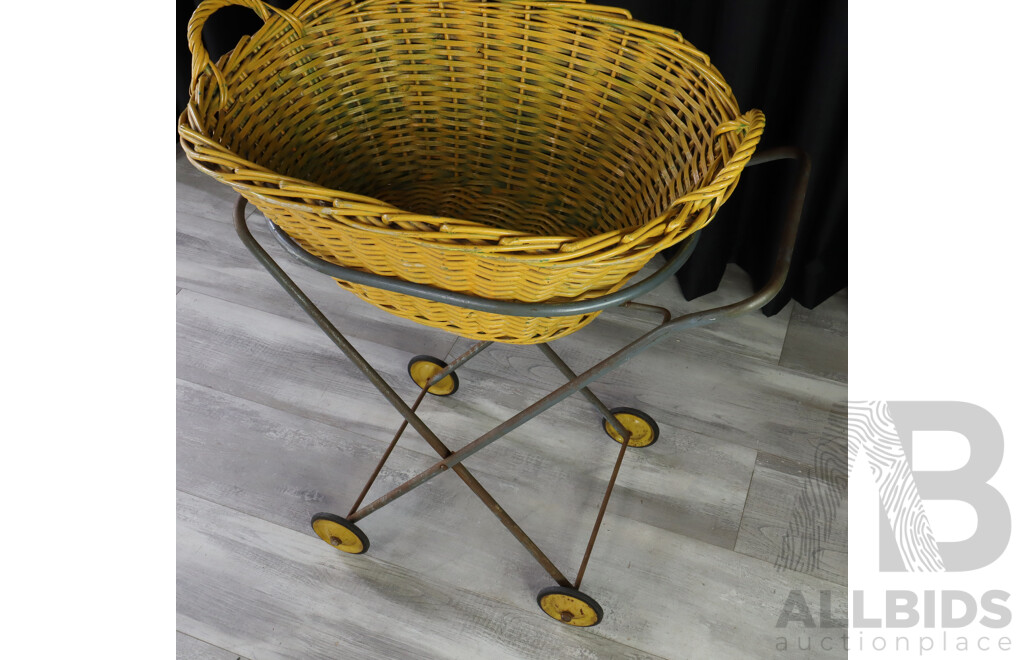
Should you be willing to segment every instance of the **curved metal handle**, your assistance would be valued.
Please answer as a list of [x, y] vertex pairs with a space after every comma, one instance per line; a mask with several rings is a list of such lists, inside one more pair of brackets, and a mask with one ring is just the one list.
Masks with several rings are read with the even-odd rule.
[[722, 318], [736, 316], [762, 308], [774, 299], [784, 285], [791, 265], [811, 172], [811, 160], [806, 152], [796, 147], [781, 147], [768, 150], [749, 160], [751, 166], [781, 160], [793, 160], [798, 163], [799, 169], [790, 197], [785, 219], [780, 235], [773, 272], [768, 282], [757, 292], [741, 301], [711, 309], [679, 316], [648, 334], [656, 335], [664, 329], [676, 331], [710, 324]]
[[304, 33], [302, 23], [293, 15], [286, 11], [267, 4], [259, 0], [203, 0], [196, 9], [189, 21], [187, 34], [188, 44], [193, 57], [189, 91], [191, 96], [195, 98], [197, 81], [208, 67], [217, 81], [220, 94], [220, 105], [222, 109], [228, 100], [226, 84], [222, 73], [212, 61], [202, 41], [202, 29], [207, 19], [215, 12], [225, 7], [234, 5], [250, 8], [265, 22], [271, 18], [271, 12], [275, 13], [287, 21], [301, 37]]

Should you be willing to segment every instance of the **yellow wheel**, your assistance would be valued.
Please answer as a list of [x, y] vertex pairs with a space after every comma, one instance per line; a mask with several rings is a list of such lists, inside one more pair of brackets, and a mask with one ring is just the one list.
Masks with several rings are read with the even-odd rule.
[[[443, 360], [427, 355], [420, 355], [413, 358], [408, 365], [408, 372], [413, 381], [421, 388], [435, 375], [448, 366]], [[457, 375], [453, 372], [429, 388], [428, 393], [438, 396], [448, 396], [453, 394], [458, 390], [459, 382]]]
[[587, 627], [595, 625], [603, 619], [603, 611], [599, 605], [594, 599], [575, 589], [559, 586], [542, 589], [538, 594], [537, 601], [542, 610], [552, 618], [568, 625]]
[[352, 554], [361, 554], [366, 552], [369, 546], [369, 541], [363, 532], [354, 524], [339, 516], [327, 513], [318, 513], [312, 517], [311, 524], [314, 531], [322, 540], [344, 552]]
[[[656, 442], [660, 435], [660, 429], [654, 420], [648, 415], [636, 409], [621, 407], [610, 410], [630, 434], [629, 447], [646, 447]], [[617, 442], [621, 443], [622, 439], [607, 420], [602, 420], [603, 427], [606, 434]]]

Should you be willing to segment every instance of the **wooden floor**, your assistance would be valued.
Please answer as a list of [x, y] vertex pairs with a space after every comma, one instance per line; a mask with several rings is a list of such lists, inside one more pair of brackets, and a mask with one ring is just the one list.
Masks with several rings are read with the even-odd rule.
[[[191, 659], [348, 658], [692, 658], [845, 657], [845, 652], [797, 651], [799, 627], [775, 628], [789, 592], [801, 589], [816, 618], [819, 591], [831, 590], [834, 614], [846, 615], [846, 502], [827, 532], [800, 527], [797, 504], [814, 479], [814, 465], [833, 405], [846, 399], [846, 293], [811, 311], [791, 305], [771, 319], [757, 314], [690, 332], [646, 352], [591, 388], [609, 405], [641, 407], [659, 422], [662, 439], [649, 449], [628, 451], [582, 588], [603, 605], [605, 620], [595, 628], [575, 629], [550, 620], [536, 605], [536, 592], [553, 583], [547, 574], [455, 476], [445, 474], [360, 522], [372, 545], [367, 555], [346, 556], [319, 540], [309, 528], [310, 515], [322, 511], [345, 514], [402, 419], [285, 294], [238, 241], [230, 221], [234, 193], [197, 172], [178, 152], [177, 393], [177, 603], [178, 657]], [[618, 447], [600, 432], [597, 414], [576, 395], [465, 462], [468, 467], [571, 580], [576, 574]], [[460, 447], [564, 382], [536, 348], [494, 345], [459, 371], [462, 387], [454, 397], [427, 399], [421, 416], [450, 447]], [[262, 229], [256, 235], [406, 401], [417, 394], [404, 369], [413, 354], [453, 356], [469, 342], [386, 314], [354, 298], [323, 276], [293, 265]], [[647, 314], [615, 309], [553, 346], [577, 372], [603, 358], [657, 322]], [[401, 441], [370, 495], [392, 488], [437, 460], [427, 444], [410, 430]], [[743, 272], [731, 268], [719, 292], [686, 303], [672, 281], [642, 299], [682, 312], [744, 297], [750, 289]], [[783, 547], [803, 546], [814, 543], [813, 562], [780, 562]], [[791, 649], [777, 653], [778, 638], [787, 637]]]

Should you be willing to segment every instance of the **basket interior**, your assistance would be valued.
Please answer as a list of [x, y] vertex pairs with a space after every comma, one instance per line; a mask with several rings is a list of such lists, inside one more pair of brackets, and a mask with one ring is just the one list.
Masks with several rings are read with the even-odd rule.
[[[720, 123], [738, 116], [735, 98], [699, 52], [663, 33], [647, 32], [630, 20], [588, 11], [588, 5], [543, 9], [513, 2], [381, 0], [333, 11], [330, 6], [304, 17], [306, 35], [301, 40], [283, 20], [277, 17], [221, 61], [231, 103], [208, 118], [209, 134], [238, 155], [272, 171], [332, 189], [372, 197], [412, 213], [457, 218], [540, 235], [583, 237], [643, 224], [663, 212], [673, 199], [709, 182], [720, 153], [712, 134]], [[204, 83], [213, 95], [217, 87], [208, 74]]]

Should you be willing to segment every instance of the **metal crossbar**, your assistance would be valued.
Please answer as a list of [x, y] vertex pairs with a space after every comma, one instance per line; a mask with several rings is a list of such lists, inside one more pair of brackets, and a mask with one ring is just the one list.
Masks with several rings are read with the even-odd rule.
[[[462, 355], [453, 361], [436, 374], [427, 380], [410, 410], [415, 412], [431, 387], [442, 380], [484, 349], [494, 342], [486, 341], [477, 343]], [[402, 423], [375, 469], [349, 512], [349, 518], [356, 512], [400, 438], [410, 422], [404, 419]]]
[[[618, 419], [588, 387], [581, 387], [579, 391], [597, 410], [622, 438], [628, 438], [630, 434]], [[559, 371], [571, 381], [578, 376], [554, 351], [547, 343], [538, 345], [542, 352], [556, 367]]]

